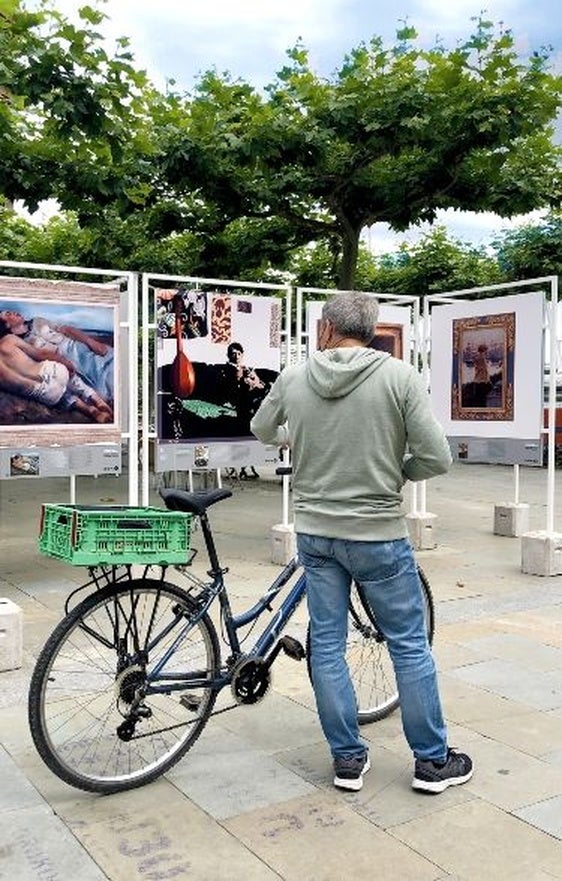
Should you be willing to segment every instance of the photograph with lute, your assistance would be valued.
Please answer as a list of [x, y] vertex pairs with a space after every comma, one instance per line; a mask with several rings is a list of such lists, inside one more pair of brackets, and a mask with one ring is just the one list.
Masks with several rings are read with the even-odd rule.
[[280, 369], [280, 305], [276, 298], [237, 295], [232, 293], [179, 288], [155, 290], [157, 427], [159, 440], [171, 442], [251, 438], [250, 421], [277, 377]]

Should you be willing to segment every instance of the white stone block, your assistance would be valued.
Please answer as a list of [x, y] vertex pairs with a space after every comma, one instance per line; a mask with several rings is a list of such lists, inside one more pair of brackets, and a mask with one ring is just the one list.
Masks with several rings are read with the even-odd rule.
[[520, 503], [510, 503], [502, 502], [494, 506], [494, 527], [493, 531], [496, 535], [513, 537], [520, 536], [529, 531], [529, 518], [530, 508], [528, 504]]
[[434, 549], [437, 545], [435, 528], [437, 515], [430, 513], [414, 513], [406, 516], [410, 536], [410, 540], [415, 550], [423, 550]]
[[23, 614], [21, 608], [8, 599], [0, 598], [0, 672], [20, 668], [22, 664], [23, 630]]
[[278, 524], [272, 527], [271, 534], [271, 560], [274, 564], [285, 565], [293, 558], [296, 552], [296, 538], [293, 524], [283, 525], [285, 524]]
[[542, 576], [550, 576], [562, 574], [562, 533], [549, 533], [545, 531], [534, 531], [522, 535], [521, 554], [521, 569], [523, 573]]

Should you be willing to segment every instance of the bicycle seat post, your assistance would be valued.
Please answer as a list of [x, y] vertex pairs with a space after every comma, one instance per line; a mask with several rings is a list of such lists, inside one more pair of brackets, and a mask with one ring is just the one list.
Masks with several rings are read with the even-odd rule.
[[208, 516], [207, 512], [203, 511], [199, 517], [211, 568], [209, 574], [215, 578], [221, 575], [224, 571], [220, 565]]

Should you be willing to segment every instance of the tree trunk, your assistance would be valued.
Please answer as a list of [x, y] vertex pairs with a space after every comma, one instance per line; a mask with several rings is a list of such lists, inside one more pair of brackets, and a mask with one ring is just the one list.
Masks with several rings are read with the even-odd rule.
[[361, 228], [356, 229], [345, 223], [345, 227], [342, 233], [342, 256], [339, 269], [338, 282], [338, 286], [340, 290], [353, 290], [354, 286], [358, 257], [359, 243]]

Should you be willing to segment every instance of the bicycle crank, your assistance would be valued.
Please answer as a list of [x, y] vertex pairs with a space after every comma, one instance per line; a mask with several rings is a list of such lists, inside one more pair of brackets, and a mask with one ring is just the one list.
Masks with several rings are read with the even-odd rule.
[[245, 658], [240, 661], [234, 669], [231, 685], [231, 690], [234, 698], [238, 704], [254, 704], [263, 699], [269, 689], [271, 682], [271, 676], [270, 665], [262, 658]]

